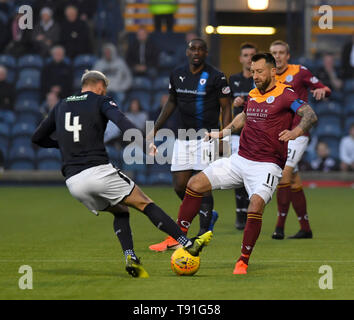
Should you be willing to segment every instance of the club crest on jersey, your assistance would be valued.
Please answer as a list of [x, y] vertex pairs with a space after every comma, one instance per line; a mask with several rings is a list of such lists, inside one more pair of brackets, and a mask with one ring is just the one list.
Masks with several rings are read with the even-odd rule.
[[117, 104], [113, 101], [109, 101], [110, 104], [117, 107]]
[[287, 75], [285, 80], [288, 82], [291, 82], [293, 80], [293, 76], [291, 75]]
[[200, 79], [200, 85], [205, 85], [205, 84], [207, 80], [205, 79]]
[[314, 84], [319, 82], [318, 78], [314, 76], [310, 78], [310, 82]]
[[229, 86], [225, 87], [222, 88], [222, 93], [225, 94], [229, 94], [231, 91]]
[[267, 103], [269, 104], [274, 102], [275, 98], [274, 96], [269, 96], [266, 100]]

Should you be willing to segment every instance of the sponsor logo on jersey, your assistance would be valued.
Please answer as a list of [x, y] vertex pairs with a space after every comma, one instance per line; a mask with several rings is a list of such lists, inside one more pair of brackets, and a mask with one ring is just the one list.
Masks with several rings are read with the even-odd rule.
[[201, 80], [200, 78], [200, 83], [201, 85], [205, 85], [205, 84], [207, 80], [207, 79], [202, 78]]
[[182, 83], [186, 77], [180, 76], [179, 75], [179, 79], [181, 80]]
[[113, 101], [109, 101], [109, 105], [110, 104], [117, 107], [117, 104]]
[[66, 99], [67, 102], [74, 101], [82, 101], [87, 99], [88, 95], [86, 93], [85, 95], [77, 96], [74, 95], [67, 98]]

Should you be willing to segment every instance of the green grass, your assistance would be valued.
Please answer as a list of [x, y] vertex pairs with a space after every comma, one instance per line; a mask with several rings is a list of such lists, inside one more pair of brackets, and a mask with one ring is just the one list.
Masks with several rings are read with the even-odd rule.
[[[245, 276], [236, 276], [232, 274], [235, 262], [240, 253], [242, 233], [234, 228], [234, 200], [233, 191], [218, 191], [214, 193], [215, 206], [219, 213], [213, 240], [201, 255], [201, 268], [194, 277], [179, 277], [172, 273], [169, 263], [171, 252], [157, 253], [149, 251], [148, 246], [163, 239], [166, 235], [154, 227], [145, 216], [134, 210], [131, 211], [131, 223], [136, 251], [150, 274], [148, 279], [133, 279], [124, 271], [124, 261], [120, 246], [113, 231], [112, 216], [106, 212], [96, 217], [72, 197], [65, 188], [57, 187], [40, 188], [0, 188], [0, 299], [165, 299], [223, 299], [227, 300], [252, 299], [354, 299], [354, 239], [353, 190], [341, 188], [333, 189], [306, 189], [310, 220], [314, 234], [314, 240], [289, 240], [277, 241], [271, 239], [276, 219], [276, 204], [275, 197], [266, 209], [261, 234], [250, 260], [249, 273]], [[159, 188], [148, 187], [143, 190], [174, 218], [177, 217], [179, 202], [171, 187]], [[18, 279], [23, 275], [18, 272], [21, 265], [31, 265], [33, 272], [33, 290], [19, 290]], [[333, 290], [320, 290], [318, 283], [321, 276], [319, 269], [321, 265], [330, 265], [333, 270]], [[299, 226], [295, 215], [291, 208], [288, 218], [286, 230], [287, 235], [298, 232]], [[198, 217], [191, 229], [191, 234], [197, 233]]]

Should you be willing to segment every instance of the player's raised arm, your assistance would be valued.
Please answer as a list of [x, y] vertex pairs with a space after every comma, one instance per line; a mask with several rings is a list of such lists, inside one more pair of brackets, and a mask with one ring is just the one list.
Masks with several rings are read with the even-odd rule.
[[302, 135], [310, 130], [313, 125], [317, 122], [317, 118], [316, 114], [309, 104], [305, 103], [301, 106], [301, 107], [297, 109], [296, 114], [303, 118], [301, 119], [299, 124], [294, 129], [290, 130], [286, 130], [282, 131], [279, 135], [279, 140], [283, 141], [287, 142], [285, 141], [293, 140]]
[[59, 148], [58, 142], [49, 137], [56, 130], [54, 114], [54, 107], [50, 112], [46, 118], [42, 121], [35, 131], [32, 137], [32, 143], [36, 144], [41, 147], [46, 148]]

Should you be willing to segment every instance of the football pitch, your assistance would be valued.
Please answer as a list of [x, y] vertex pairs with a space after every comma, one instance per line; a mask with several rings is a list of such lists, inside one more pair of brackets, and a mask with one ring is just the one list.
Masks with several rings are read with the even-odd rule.
[[[299, 299], [354, 299], [354, 220], [353, 189], [341, 188], [306, 189], [310, 221], [314, 235], [313, 240], [272, 240], [271, 236], [276, 222], [276, 202], [275, 195], [265, 211], [262, 230], [250, 261], [247, 275], [232, 275], [234, 264], [240, 253], [242, 232], [235, 229], [235, 204], [233, 191], [214, 191], [215, 207], [220, 214], [214, 230], [214, 237], [210, 244], [201, 254], [201, 268], [194, 277], [178, 277], [171, 271], [170, 264], [171, 251], [160, 253], [149, 251], [148, 245], [164, 240], [165, 234], [155, 228], [145, 216], [131, 209], [131, 223], [136, 251], [150, 275], [148, 279], [132, 278], [126, 273], [123, 254], [113, 230], [113, 217], [106, 212], [96, 217], [72, 197], [65, 187], [1, 187], [0, 192], [0, 299], [59, 299], [180, 300]], [[147, 187], [142, 189], [175, 219], [180, 203], [172, 188], [168, 187]], [[23, 264], [32, 267], [33, 289], [21, 290], [18, 284], [23, 274], [18, 271]], [[300, 228], [292, 208], [287, 218], [286, 235], [293, 235]], [[328, 272], [319, 273], [322, 265], [328, 265], [332, 271], [333, 289], [321, 289], [319, 284], [328, 283]], [[197, 216], [189, 235], [194, 235], [198, 230], [199, 220]]]

